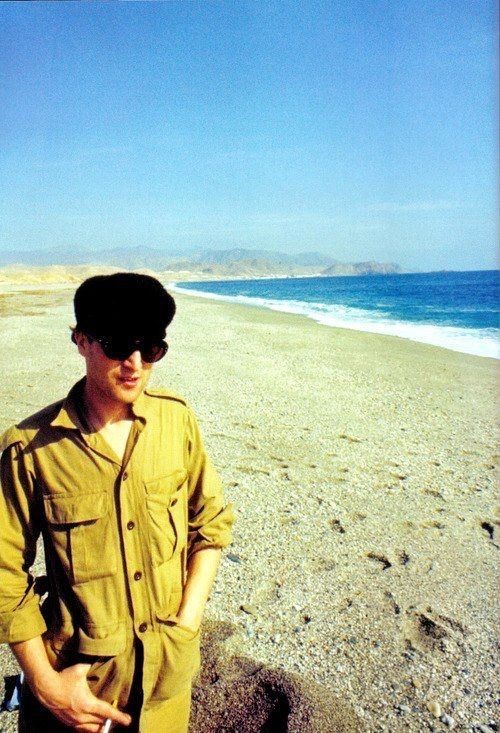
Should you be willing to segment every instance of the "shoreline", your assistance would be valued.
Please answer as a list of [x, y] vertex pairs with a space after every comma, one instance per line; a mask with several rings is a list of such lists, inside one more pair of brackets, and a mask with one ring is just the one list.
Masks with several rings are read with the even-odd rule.
[[[334, 331], [351, 333], [382, 338], [382, 344], [386, 339], [390, 341], [395, 339], [396, 343], [405, 342], [458, 355], [464, 357], [471, 357], [496, 364], [500, 358], [484, 355], [455, 350], [439, 344], [418, 341], [409, 337], [391, 333], [382, 333], [339, 324], [332, 325], [317, 319], [306, 313], [297, 312], [268, 307], [259, 303], [242, 302], [231, 296], [220, 295], [203, 291], [192, 291], [177, 287], [178, 281], [164, 282], [164, 286], [178, 296], [199, 300], [207, 300], [219, 305], [233, 306], [237, 308], [250, 309], [277, 314], [275, 315], [301, 319], [306, 323], [325, 327]], [[51, 292], [64, 294], [65, 291], [70, 291], [72, 296], [79, 283], [67, 281], [46, 283], [42, 282], [0, 282], [0, 300], [2, 296], [12, 297], [17, 294], [22, 296], [37, 295], [41, 296]]]
[[[493, 360], [500, 361], [500, 344], [497, 338], [491, 337], [491, 343], [487, 344], [490, 351], [495, 351], [495, 356], [491, 353], [480, 353], [478, 344], [481, 340], [467, 333], [468, 329], [442, 326], [434, 326], [394, 320], [366, 321], [363, 325], [345, 319], [335, 318], [314, 310], [309, 303], [297, 301], [275, 300], [255, 297], [239, 296], [230, 296], [207, 291], [183, 288], [178, 281], [170, 281], [165, 283], [166, 287], [174, 292], [227, 304], [235, 304], [301, 316], [327, 327], [383, 336], [394, 337], [447, 350]], [[474, 350], [464, 350], [463, 345], [452, 345], [454, 341], [461, 340], [469, 338], [469, 344], [474, 344]], [[440, 343], [439, 335], [443, 339], [443, 334], [449, 343]], [[399, 332], [405, 330], [411, 332], [406, 334]]]
[[[391, 318], [381, 316], [375, 311], [366, 310], [366, 315], [360, 316], [363, 311], [354, 307], [323, 303], [310, 303], [306, 301], [217, 294], [209, 291], [183, 288], [183, 283], [193, 283], [203, 287], [204, 282], [230, 282], [298, 279], [294, 277], [275, 275], [206, 278], [202, 280], [193, 280], [199, 273], [184, 273], [189, 279], [172, 278], [173, 273], [168, 271], [160, 272], [139, 270], [156, 277], [174, 292], [222, 302], [243, 304], [255, 308], [263, 308], [279, 312], [302, 315], [316, 322], [330, 327], [387, 336], [392, 336], [457, 352], [500, 361], [500, 337], [496, 328], [470, 328]], [[76, 287], [80, 281], [92, 275], [116, 271], [120, 268], [99, 268], [93, 265], [68, 268], [61, 266], [30, 268], [18, 268], [19, 278], [1, 278], [9, 273], [9, 268], [0, 271], [0, 294], [41, 289], [64, 289]], [[441, 270], [434, 274], [470, 272], [498, 272], [494, 270], [477, 270], [469, 271]], [[389, 275], [419, 275], [433, 274], [432, 272], [400, 272]], [[316, 275], [296, 276], [307, 279], [320, 279], [331, 276]], [[385, 277], [385, 274], [374, 274], [366, 277]], [[359, 277], [351, 274], [336, 277]]]

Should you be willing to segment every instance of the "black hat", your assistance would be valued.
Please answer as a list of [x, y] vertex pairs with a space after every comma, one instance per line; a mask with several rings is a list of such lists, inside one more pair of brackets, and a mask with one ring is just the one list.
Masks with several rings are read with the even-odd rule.
[[115, 335], [148, 336], [155, 338], [163, 338], [175, 314], [175, 301], [158, 280], [151, 276], [134, 273], [117, 273], [110, 275], [98, 275], [85, 280], [78, 288], [74, 297], [74, 307], [76, 319], [76, 330], [98, 337]]

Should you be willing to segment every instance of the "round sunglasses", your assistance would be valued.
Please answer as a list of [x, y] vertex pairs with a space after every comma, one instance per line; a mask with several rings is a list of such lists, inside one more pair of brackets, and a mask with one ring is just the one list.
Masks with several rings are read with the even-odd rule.
[[140, 351], [141, 357], [144, 362], [151, 363], [157, 362], [164, 357], [168, 349], [167, 341], [145, 337], [137, 339], [126, 336], [97, 337], [90, 334], [86, 334], [89, 338], [99, 343], [105, 356], [112, 360], [125, 361], [134, 351]]

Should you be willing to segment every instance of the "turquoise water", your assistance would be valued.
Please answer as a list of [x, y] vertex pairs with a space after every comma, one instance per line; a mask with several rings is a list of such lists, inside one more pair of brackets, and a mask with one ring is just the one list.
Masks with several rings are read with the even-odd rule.
[[500, 270], [487, 271], [413, 273], [405, 274], [346, 277], [319, 277], [195, 282], [172, 284], [174, 290], [187, 290], [199, 295], [305, 315], [327, 325], [395, 335], [467, 353], [500, 358], [500, 317], [499, 302]]

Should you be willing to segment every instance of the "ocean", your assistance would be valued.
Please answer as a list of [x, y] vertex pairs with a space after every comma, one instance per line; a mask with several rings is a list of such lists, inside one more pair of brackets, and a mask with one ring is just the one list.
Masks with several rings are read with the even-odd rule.
[[439, 272], [362, 276], [288, 278], [170, 283], [172, 290], [187, 291], [196, 295], [308, 316], [318, 322], [326, 325], [382, 334], [389, 334], [466, 353], [500, 359], [500, 320], [499, 297], [500, 271], [494, 271]]

